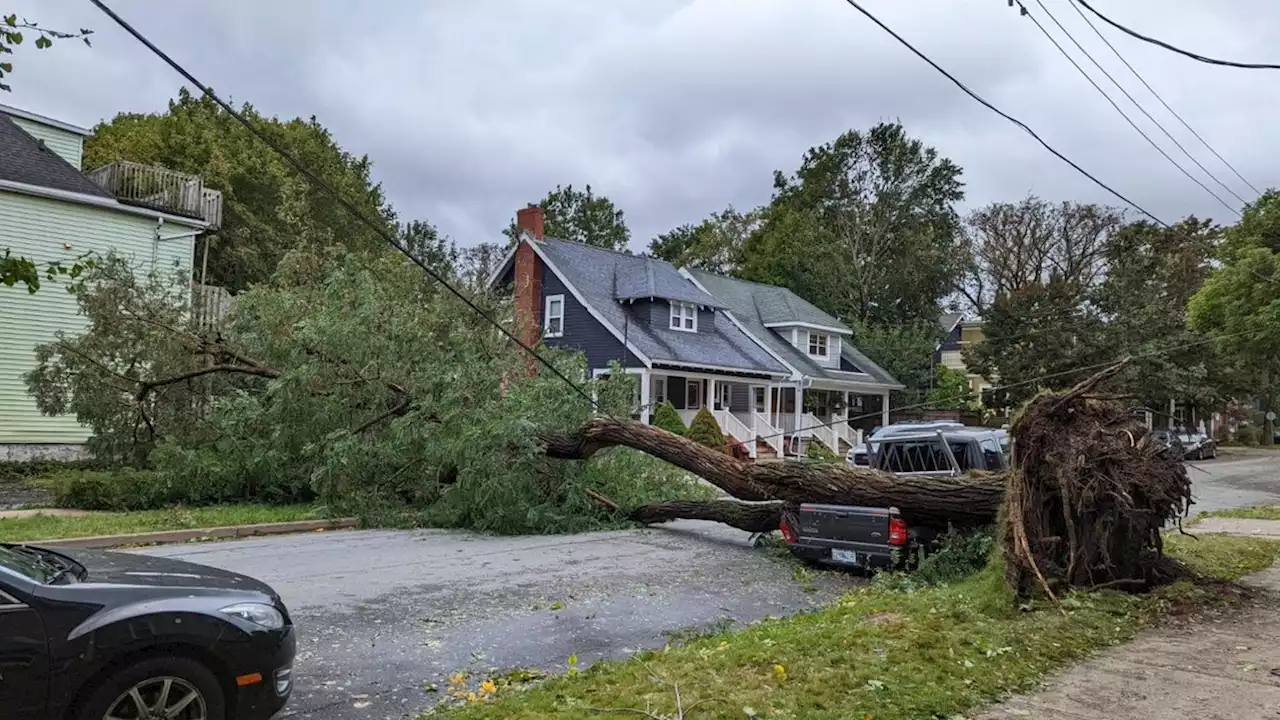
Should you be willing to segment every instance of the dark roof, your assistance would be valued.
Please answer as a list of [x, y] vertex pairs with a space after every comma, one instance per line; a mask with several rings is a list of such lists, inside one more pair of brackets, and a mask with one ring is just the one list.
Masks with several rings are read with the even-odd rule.
[[[843, 382], [866, 381], [855, 375], [820, 366], [782, 337], [774, 330], [766, 327], [761, 307], [776, 308], [782, 305], [779, 293], [791, 295], [785, 302], [793, 308], [814, 307], [787, 289], [727, 277], [698, 270], [688, 270], [700, 285], [720, 300], [751, 335], [757, 338], [790, 365], [808, 377]], [[892, 376], [869, 359], [854, 346], [851, 337], [842, 338], [841, 357], [869, 377], [871, 383], [901, 386]], [[846, 326], [820, 310], [813, 309], [829, 319], [822, 322], [811, 320], [802, 321], [842, 328]], [[810, 312], [806, 317], [818, 317]]]
[[[644, 288], [646, 292], [640, 295], [630, 294], [627, 298], [663, 297], [713, 307], [722, 305], [717, 299], [700, 290], [669, 263], [548, 237], [538, 243], [538, 247], [550, 260], [565, 282], [582, 294], [585, 302], [617, 330], [625, 333], [629, 342], [656, 364], [673, 362], [732, 369], [761, 374], [785, 374], [788, 370], [740, 330], [720, 312], [715, 312], [713, 324], [700, 323], [697, 333], [677, 331], [648, 321], [633, 302], [618, 300], [620, 286], [631, 292]], [[647, 291], [648, 287], [656, 291], [652, 296]]]
[[852, 332], [844, 323], [800, 297], [787, 288], [744, 281], [737, 282], [752, 286], [750, 293], [760, 319], [765, 325], [792, 324], [810, 324]]
[[76, 193], [114, 199], [112, 195], [82, 174], [73, 166], [18, 126], [6, 113], [0, 113], [0, 179], [35, 186]]
[[700, 289], [678, 273], [670, 263], [652, 258], [621, 254], [614, 264], [614, 298], [620, 301], [648, 299], [661, 299], [670, 301], [685, 302], [712, 308], [722, 307], [715, 298]]
[[938, 322], [941, 329], [944, 333], [950, 333], [956, 326], [960, 322], [964, 319], [964, 313], [945, 313], [940, 316]]

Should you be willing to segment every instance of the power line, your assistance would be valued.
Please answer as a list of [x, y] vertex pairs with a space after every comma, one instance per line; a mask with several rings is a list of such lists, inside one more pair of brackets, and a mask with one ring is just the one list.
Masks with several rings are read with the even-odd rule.
[[1110, 25], [1135, 38], [1158, 46], [1201, 62], [1216, 65], [1248, 69], [1263, 69], [1280, 70], [1280, 65], [1263, 63], [1247, 63], [1215, 59], [1188, 51], [1154, 38], [1139, 33], [1109, 18], [1094, 8], [1085, 0], [1076, 0], [1092, 13]]
[[1035, 1], [1054, 23], [1071, 41], [1104, 75], [1136, 107], [1189, 159], [1203, 172], [1242, 204], [1248, 204], [1247, 200], [1239, 195], [1209, 170], [1178, 141], [1176, 137], [1141, 104], [1127, 90], [1106, 68], [1099, 63], [1063, 25], [1041, 0]]
[[284, 159], [297, 172], [336, 201], [358, 220], [376, 233], [393, 248], [419, 267], [430, 277], [518, 346], [589, 402], [597, 412], [603, 412], [596, 399], [576, 383], [571, 380], [552, 363], [533, 348], [522, 341], [425, 262], [397, 241], [383, 225], [368, 218], [365, 213], [335, 188], [304, 165], [294, 156], [260, 131], [244, 116], [117, 14], [100, 0], [89, 0], [100, 10], [240, 123], [255, 137]]
[[1071, 6], [1116, 56], [1158, 101], [1198, 140], [1239, 179], [1255, 193], [1261, 195], [1261, 191], [1248, 180], [1228, 161], [1177, 112], [1165, 100], [1127, 60], [1096, 26], [1092, 20], [1080, 9], [1075, 0], [1068, 0]]
[[[1180, 171], [1230, 211], [1239, 216], [1239, 212], [1174, 159], [1142, 129], [1134, 121], [1116, 102], [1080, 65], [1044, 27], [1035, 16], [1026, 11], [1026, 7], [1019, 2], [1018, 4], [1024, 15], [1030, 19], [1040, 31], [1075, 68], [1107, 101], [1125, 121], [1168, 161]], [[1094, 59], [1077, 42], [1076, 44], [1090, 60]], [[1094, 61], [1107, 77], [1115, 81], [1098, 63]], [[1137, 105], [1125, 90], [1121, 88], [1126, 96]], [[1071, 34], [1067, 33], [1068, 37], [1075, 41]], [[1066, 32], [1059, 23], [1059, 28]], [[1146, 112], [1139, 104], [1139, 109]], [[1043, 2], [1039, 5], [1044, 8]], [[1243, 198], [1239, 198], [1244, 202]]]

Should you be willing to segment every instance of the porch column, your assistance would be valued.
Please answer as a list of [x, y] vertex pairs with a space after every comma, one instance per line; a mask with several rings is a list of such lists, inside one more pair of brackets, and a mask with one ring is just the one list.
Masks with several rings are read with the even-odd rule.
[[652, 371], [648, 369], [643, 369], [640, 375], [640, 404], [639, 421], [644, 424], [648, 424], [651, 416], [652, 397], [651, 390], [651, 377]]
[[885, 391], [882, 396], [881, 427], [887, 427], [890, 423], [890, 393]]
[[1169, 401], [1168, 412], [1168, 421], [1167, 425], [1170, 430], [1175, 429], [1175, 419], [1176, 403], [1175, 399], [1171, 397]]
[[704, 406], [712, 411], [716, 410], [716, 403], [718, 400], [717, 383], [716, 379], [712, 378], [708, 381], [707, 392], [708, 397], [704, 401]]

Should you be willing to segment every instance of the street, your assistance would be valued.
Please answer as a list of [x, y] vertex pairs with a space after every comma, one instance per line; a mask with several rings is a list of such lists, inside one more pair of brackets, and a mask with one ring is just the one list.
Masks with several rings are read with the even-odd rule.
[[582, 668], [599, 659], [624, 657], [637, 649], [661, 647], [673, 633], [715, 629], [810, 609], [867, 580], [843, 573], [817, 573], [810, 586], [793, 576], [795, 566], [770, 549], [750, 549], [746, 533], [711, 523], [688, 521], [653, 529], [605, 532], [571, 536], [495, 537], [440, 531], [347, 531], [198, 545], [159, 547], [144, 552], [236, 570], [269, 581], [282, 595], [300, 632], [296, 690], [285, 713], [302, 718], [397, 718], [418, 713], [441, 698], [425, 689], [429, 682], [444, 690], [453, 673], [530, 668], [560, 672], [575, 653]]
[[[653, 529], [604, 532], [573, 536], [491, 537], [440, 531], [353, 531], [149, 549], [144, 552], [237, 570], [270, 582], [289, 605], [300, 634], [296, 692], [285, 713], [305, 719], [403, 718], [431, 706], [441, 694], [426, 691], [429, 682], [444, 690], [448, 676], [460, 671], [479, 673], [520, 668], [562, 671], [570, 655], [577, 654], [581, 665], [663, 645], [671, 633], [724, 627], [802, 611], [827, 602], [866, 579], [837, 572], [817, 573], [810, 587], [793, 575], [794, 566], [769, 550], [748, 548], [746, 533], [710, 523], [687, 521]], [[1280, 455], [1255, 450], [1191, 464], [1196, 512], [1280, 502]]]

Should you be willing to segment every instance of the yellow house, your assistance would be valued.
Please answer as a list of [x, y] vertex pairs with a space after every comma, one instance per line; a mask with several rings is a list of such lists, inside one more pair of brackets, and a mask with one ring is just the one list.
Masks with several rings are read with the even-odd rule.
[[984, 377], [970, 370], [964, 360], [963, 353], [966, 348], [982, 342], [984, 338], [983, 321], [977, 318], [972, 318], [962, 313], [949, 313], [941, 316], [939, 320], [940, 327], [947, 335], [936, 347], [934, 360], [935, 364], [941, 365], [965, 374], [969, 382], [969, 386], [977, 399], [981, 400], [983, 391], [993, 386]]

